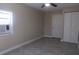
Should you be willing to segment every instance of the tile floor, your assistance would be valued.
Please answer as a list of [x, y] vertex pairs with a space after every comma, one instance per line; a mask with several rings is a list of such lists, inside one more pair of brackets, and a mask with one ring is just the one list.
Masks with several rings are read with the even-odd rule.
[[64, 42], [60, 42], [60, 39], [54, 38], [48, 38], [44, 37], [46, 38], [42, 38], [31, 43], [23, 46], [23, 47], [16, 49], [10, 52], [5, 54], [6, 55], [78, 55], [77, 44]]

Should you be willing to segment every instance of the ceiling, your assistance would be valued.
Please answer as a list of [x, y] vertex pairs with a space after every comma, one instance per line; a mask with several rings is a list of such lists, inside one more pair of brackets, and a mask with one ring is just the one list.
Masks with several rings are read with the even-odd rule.
[[58, 11], [62, 11], [63, 8], [72, 7], [78, 7], [79, 5], [79, 3], [54, 3], [58, 5], [58, 7], [53, 7], [53, 6], [41, 8], [41, 6], [44, 4], [42, 3], [27, 3], [25, 4], [31, 7], [42, 11], [49, 12], [49, 11], [52, 12], [50, 11], [54, 12]]

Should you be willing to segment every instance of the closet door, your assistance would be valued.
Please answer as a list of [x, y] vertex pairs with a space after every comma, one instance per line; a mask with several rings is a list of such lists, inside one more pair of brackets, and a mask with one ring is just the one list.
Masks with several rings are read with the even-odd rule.
[[72, 42], [77, 43], [78, 41], [78, 37], [79, 25], [79, 12], [72, 12], [72, 30], [71, 34], [72, 38], [71, 36]]
[[67, 42], [76, 43], [78, 43], [78, 37], [79, 25], [79, 12], [74, 12], [70, 13], [64, 13], [64, 39], [63, 40]]
[[72, 42], [71, 35], [71, 27], [72, 23], [70, 22], [72, 22], [71, 13], [64, 13], [64, 39], [62, 39], [66, 42]]
[[60, 14], [53, 14], [52, 17], [52, 35], [53, 37], [62, 38], [63, 34], [63, 15], [59, 13]]

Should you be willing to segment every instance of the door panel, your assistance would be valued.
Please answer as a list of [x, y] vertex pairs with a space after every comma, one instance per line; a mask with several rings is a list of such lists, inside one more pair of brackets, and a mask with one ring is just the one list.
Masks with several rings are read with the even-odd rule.
[[79, 12], [72, 12], [72, 32], [71, 33], [72, 37], [71, 38], [72, 42], [73, 42], [77, 43], [78, 41], [78, 36], [79, 24]]
[[70, 13], [65, 13], [64, 16], [64, 41], [73, 43], [77, 43], [78, 41], [78, 37], [79, 25], [79, 12], [74, 12]]
[[53, 37], [57, 37], [62, 38], [63, 32], [63, 18], [62, 14], [54, 14], [52, 17], [52, 35]]
[[71, 13], [64, 13], [64, 41], [68, 42], [72, 42], [71, 37], [71, 24], [72, 26], [71, 20], [72, 22], [71, 17]]

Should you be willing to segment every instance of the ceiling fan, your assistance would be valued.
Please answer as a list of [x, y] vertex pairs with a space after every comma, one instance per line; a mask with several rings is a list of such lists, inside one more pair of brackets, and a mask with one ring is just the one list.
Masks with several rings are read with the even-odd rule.
[[40, 7], [42, 8], [51, 6], [56, 7], [57, 7], [57, 5], [53, 3], [45, 3]]

